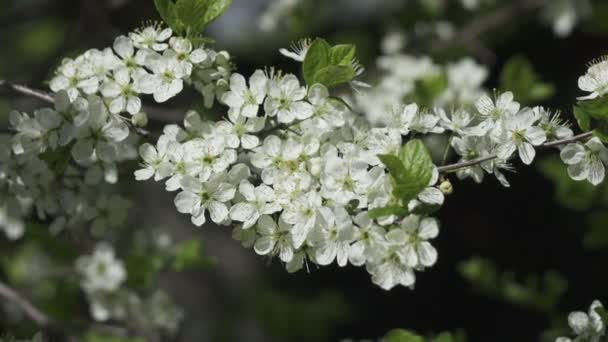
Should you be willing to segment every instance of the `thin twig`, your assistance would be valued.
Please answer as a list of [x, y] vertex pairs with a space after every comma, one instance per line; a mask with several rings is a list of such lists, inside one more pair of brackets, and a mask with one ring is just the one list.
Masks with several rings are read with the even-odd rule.
[[[436, 169], [441, 173], [445, 173], [454, 171], [472, 166], [496, 159], [499, 156], [495, 155], [490, 155], [492, 156], [483, 157], [467, 161], [461, 162], [439, 167]], [[554, 147], [583, 140], [590, 138], [593, 134], [592, 130], [591, 132], [586, 132], [569, 138], [548, 142], [539, 146], [539, 148], [547, 148]]]
[[2, 282], [0, 280], [0, 296], [6, 300], [12, 302], [17, 305], [26, 316], [38, 326], [42, 328], [49, 328], [51, 325], [51, 319], [38, 309], [28, 300]]
[[[177, 111], [160, 107], [150, 106], [144, 106], [143, 109], [146, 113], [150, 121], [161, 123], [176, 123], [183, 120], [184, 115]], [[17, 93], [27, 96], [36, 98], [50, 104], [54, 103], [54, 99], [52, 95], [44, 91], [20, 84], [15, 83], [0, 79], [0, 88], [4, 87]]]
[[45, 102], [50, 103], [54, 103], [54, 99], [49, 93], [39, 90], [31, 88], [27, 86], [15, 83], [0, 79], [0, 87], [3, 87], [23, 95], [36, 98]]
[[533, 11], [547, 4], [550, 0], [521, 0], [506, 6], [501, 7], [491, 12], [482, 15], [473, 20], [454, 35], [453, 39], [447, 40], [441, 40], [434, 42], [431, 46], [431, 50], [435, 51], [445, 49], [457, 45], [461, 45], [469, 47], [478, 48], [481, 46], [479, 40], [481, 35], [489, 31], [498, 29], [513, 20], [516, 20], [516, 16], [522, 13]]

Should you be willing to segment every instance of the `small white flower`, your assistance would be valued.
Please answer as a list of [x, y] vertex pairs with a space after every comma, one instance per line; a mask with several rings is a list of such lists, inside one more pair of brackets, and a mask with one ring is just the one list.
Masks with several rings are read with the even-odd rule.
[[25, 230], [25, 224], [22, 220], [17, 217], [13, 217], [9, 212], [6, 207], [0, 207], [0, 230], [4, 231], [4, 233], [9, 240], [17, 240], [21, 238], [24, 234]]
[[268, 96], [264, 103], [264, 108], [267, 115], [271, 117], [277, 117], [278, 122], [283, 123], [290, 123], [296, 120], [303, 120], [311, 117], [313, 113], [313, 109], [312, 105], [304, 100], [307, 93], [306, 87], [301, 87], [296, 76], [289, 74], [281, 78], [270, 80], [269, 85]]
[[216, 174], [207, 181], [203, 182], [191, 176], [184, 176], [181, 180], [181, 184], [183, 191], [176, 196], [174, 201], [177, 209], [180, 213], [192, 214], [192, 223], [201, 227], [206, 221], [205, 214], [208, 209], [212, 221], [219, 224], [228, 218], [228, 209], [226, 203], [235, 197], [236, 188], [231, 184], [225, 182], [225, 175], [221, 174]]
[[313, 41], [310, 39], [303, 39], [295, 43], [292, 43], [289, 49], [282, 48], [278, 50], [281, 54], [298, 62], [303, 62], [305, 58], [309, 48], [312, 44]]
[[136, 47], [142, 49], [148, 49], [156, 51], [162, 51], [167, 50], [168, 46], [165, 42], [170, 38], [172, 34], [172, 30], [169, 28], [162, 29], [158, 26], [149, 26], [131, 33], [129, 36], [133, 42]]
[[291, 231], [292, 227], [279, 217], [278, 225], [269, 215], [262, 215], [258, 221], [256, 228], [256, 230], [260, 236], [254, 243], [254, 250], [259, 255], [278, 254], [280, 259], [284, 262], [288, 263], [294, 258], [294, 247], [292, 243]]
[[348, 212], [342, 207], [337, 207], [332, 210], [325, 207], [319, 208], [319, 215], [318, 224], [311, 234], [309, 239], [314, 247], [314, 257], [316, 262], [320, 265], [328, 265], [337, 260], [338, 265], [342, 267], [346, 266], [348, 259], [350, 248], [350, 244], [354, 239], [355, 230]]
[[579, 181], [587, 179], [591, 184], [596, 185], [600, 184], [604, 180], [605, 174], [605, 169], [604, 162], [608, 162], [608, 151], [599, 138], [594, 137], [585, 144], [578, 143], [570, 144], [564, 147], [560, 154], [561, 158], [568, 166], [568, 173], [572, 179]]
[[236, 162], [237, 158], [236, 151], [231, 149], [225, 149], [224, 142], [220, 137], [212, 137], [208, 139], [202, 139], [198, 138], [187, 142], [183, 144], [186, 172], [192, 175], [197, 175], [197, 177], [203, 181], [207, 180], [212, 174], [220, 173], [228, 169], [230, 165]]
[[228, 113], [233, 122], [240, 116], [251, 118], [258, 116], [259, 106], [263, 104], [267, 91], [268, 78], [262, 70], [257, 70], [249, 79], [249, 88], [245, 79], [241, 74], [233, 73], [230, 79], [230, 91], [226, 92], [222, 97], [222, 101], [230, 108]]
[[166, 136], [161, 136], [158, 141], [156, 147], [146, 143], [140, 146], [139, 153], [144, 162], [144, 168], [135, 171], [135, 176], [136, 180], [146, 180], [154, 177], [155, 181], [163, 179], [169, 176], [172, 171], [172, 166], [168, 159], [167, 150], [171, 142]]
[[311, 192], [301, 195], [297, 198], [289, 205], [285, 209], [281, 216], [284, 221], [292, 225], [293, 225], [292, 232], [293, 243], [295, 248], [300, 248], [308, 237], [308, 235], [314, 226], [318, 215], [318, 211], [321, 206], [322, 199], [316, 192], [312, 191]]
[[568, 324], [576, 335], [581, 339], [592, 342], [599, 342], [601, 338], [605, 335], [605, 324], [600, 316], [595, 310], [603, 305], [598, 301], [594, 301], [589, 309], [588, 313], [582, 312], [580, 311], [571, 313], [568, 317]]
[[102, 291], [111, 292], [116, 291], [126, 279], [127, 274], [121, 260], [115, 258], [114, 251], [111, 245], [104, 243], [98, 243], [95, 248], [92, 255], [83, 256], [77, 259], [76, 263], [76, 267], [83, 277], [82, 282], [82, 286], [85, 291], [90, 292]]
[[116, 114], [126, 111], [133, 116], [141, 111], [141, 101], [132, 82], [131, 74], [128, 69], [122, 68], [115, 71], [113, 75], [113, 79], [105, 82], [100, 89], [103, 96], [110, 99], [109, 109], [111, 113]]
[[534, 107], [533, 110], [534, 115], [539, 122], [537, 125], [543, 129], [548, 140], [557, 139], [562, 139], [569, 138], [573, 136], [573, 131], [570, 129], [568, 124], [561, 120], [559, 111], [553, 114], [549, 111], [542, 107]]
[[191, 75], [194, 65], [202, 63], [208, 58], [208, 56], [205, 50], [201, 48], [193, 49], [192, 43], [189, 39], [178, 37], [172, 37], [169, 43], [172, 50], [169, 51], [169, 56], [173, 55], [181, 64], [182, 69], [185, 71], [186, 75]]
[[493, 135], [499, 135], [501, 127], [498, 123], [503, 119], [507, 118], [514, 115], [519, 112], [520, 104], [514, 101], [514, 97], [512, 92], [501, 93], [494, 102], [488, 95], [484, 95], [476, 101], [475, 106], [483, 121], [480, 126], [484, 128], [486, 132], [492, 132]]
[[375, 224], [373, 220], [369, 218], [368, 212], [364, 211], [355, 216], [354, 221], [358, 228], [355, 231], [353, 239], [355, 241], [351, 246], [349, 250], [349, 262], [355, 266], [359, 266], [363, 265], [374, 257], [373, 251], [380, 245], [384, 243], [384, 238], [385, 230], [379, 226]]
[[151, 54], [147, 59], [146, 65], [154, 74], [145, 74], [139, 77], [137, 85], [142, 92], [146, 94], [153, 94], [155, 101], [160, 103], [165, 102], [182, 91], [183, 87], [183, 79], [187, 76], [185, 71], [179, 61], [173, 58], [156, 54]]
[[400, 228], [404, 230], [406, 239], [402, 253], [403, 260], [408, 266], [413, 268], [424, 267], [429, 267], [435, 264], [437, 257], [437, 251], [427, 240], [435, 238], [439, 232], [437, 220], [432, 218], [422, 218], [416, 215], [410, 215], [403, 220]]
[[270, 187], [263, 184], [256, 187], [244, 179], [239, 186], [239, 193], [244, 197], [245, 201], [235, 204], [230, 210], [230, 218], [236, 221], [243, 222], [243, 229], [247, 229], [254, 225], [261, 215], [269, 215], [279, 211], [282, 209], [280, 204], [276, 202], [275, 191]]
[[394, 229], [385, 234], [385, 243], [376, 247], [373, 252], [374, 256], [372, 261], [368, 261], [367, 266], [367, 270], [372, 276], [372, 281], [385, 290], [389, 290], [398, 285], [402, 285], [408, 287], [412, 287], [415, 282], [415, 277], [414, 270], [407, 264], [403, 254], [403, 247], [407, 241], [407, 237], [403, 229]]
[[394, 108], [390, 120], [389, 127], [398, 131], [402, 135], [408, 135], [410, 131], [412, 125], [418, 113], [419, 109], [417, 103], [413, 103], [408, 105], [401, 107]]
[[440, 119], [439, 124], [443, 127], [462, 136], [481, 136], [485, 135], [483, 128], [479, 126], [469, 127], [473, 122], [475, 118], [471, 113], [463, 109], [459, 109], [452, 112], [449, 117], [446, 112], [443, 108], [435, 108], [436, 113]]
[[588, 69], [586, 74], [580, 77], [578, 81], [579, 88], [584, 91], [592, 93], [587, 96], [577, 98], [580, 100], [588, 100], [603, 96], [608, 92], [608, 58], [603, 58], [598, 61], [593, 63]]
[[544, 130], [537, 126], [533, 126], [536, 120], [534, 113], [530, 110], [526, 110], [515, 115], [509, 117], [505, 119], [503, 132], [505, 141], [501, 143], [497, 150], [497, 154], [500, 159], [507, 160], [517, 149], [520, 159], [527, 165], [531, 164], [534, 159], [536, 152], [534, 146], [538, 146], [546, 141], [546, 136]]

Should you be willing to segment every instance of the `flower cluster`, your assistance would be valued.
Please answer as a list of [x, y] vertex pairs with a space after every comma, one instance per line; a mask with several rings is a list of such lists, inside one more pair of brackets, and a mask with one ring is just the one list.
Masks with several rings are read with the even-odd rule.
[[[139, 149], [145, 165], [135, 173], [137, 179], [166, 179], [167, 191], [179, 191], [174, 201], [178, 211], [190, 215], [194, 224], [203, 225], [209, 217], [214, 223], [224, 225], [235, 224], [234, 237], [261, 255], [278, 256], [290, 272], [302, 268], [306, 260], [324, 266], [336, 261], [341, 267], [349, 263], [359, 266], [365, 265], [376, 283], [387, 289], [399, 284], [414, 286], [414, 272], [433, 265], [437, 256], [435, 249], [426, 241], [438, 235], [438, 222], [434, 219], [413, 214], [402, 221], [391, 215], [374, 221], [368, 217], [368, 210], [387, 206], [391, 200], [391, 184], [385, 168], [378, 158], [377, 154], [394, 153], [402, 146], [402, 132], [437, 129], [421, 124], [394, 128], [372, 128], [365, 120], [352, 114], [342, 103], [331, 98], [326, 87], [317, 83], [309, 88], [301, 86], [295, 75], [257, 71], [247, 80], [240, 74], [232, 74], [229, 91], [221, 98], [229, 107], [226, 119], [218, 122], [202, 121], [196, 112], [188, 112], [183, 127], [167, 126], [155, 147], [146, 143]], [[435, 187], [412, 202], [435, 204], [443, 203], [443, 194]], [[414, 109], [413, 117], [422, 118], [423, 114]]]
[[112, 246], [105, 242], [100, 242], [95, 247], [91, 255], [83, 255], [76, 260], [76, 267], [81, 279], [81, 287], [89, 299], [91, 317], [100, 323], [110, 320], [117, 320], [122, 321], [137, 317], [135, 324], [146, 324], [153, 327], [162, 329], [171, 333], [175, 331], [183, 315], [167, 295], [161, 291], [155, 291], [148, 297], [142, 299], [139, 295], [125, 286], [127, 272], [122, 261], [116, 257]]
[[[66, 91], [55, 94], [55, 107], [39, 109], [32, 115], [15, 111], [10, 114], [10, 122], [16, 133], [11, 137], [3, 137], [0, 165], [0, 185], [3, 190], [0, 196], [0, 202], [5, 208], [7, 229], [17, 238], [17, 230], [23, 230], [23, 219], [33, 212], [39, 220], [51, 222], [51, 230], [57, 232], [67, 227], [75, 227], [90, 222], [95, 227], [103, 225], [105, 229], [117, 227], [124, 218], [129, 205], [124, 199], [109, 194], [103, 183], [115, 184], [118, 180], [118, 163], [135, 158], [137, 154], [134, 138], [125, 122], [109, 113], [101, 98], [91, 95], [88, 99], [80, 98], [71, 101]], [[112, 201], [107, 200], [108, 196], [112, 196]]]
[[112, 48], [102, 50], [92, 49], [74, 59], [65, 59], [49, 84], [54, 93], [54, 108], [42, 108], [31, 114], [13, 111], [9, 118], [14, 134], [9, 142], [3, 143], [0, 159], [0, 185], [3, 190], [0, 203], [5, 209], [5, 231], [13, 238], [18, 237], [23, 229], [22, 218], [34, 211], [39, 220], [52, 219], [52, 231], [58, 231], [66, 227], [74, 227], [85, 223], [93, 223], [92, 228], [96, 232], [117, 226], [124, 220], [128, 204], [120, 198], [93, 188], [104, 183], [115, 184], [118, 180], [118, 163], [137, 158], [137, 138], [130, 126], [143, 126], [148, 120], [143, 112], [140, 95], [151, 94], [156, 102], [164, 102], [182, 91], [184, 83], [190, 83], [201, 92], [208, 108], [225, 93], [232, 68], [228, 53], [195, 46], [191, 40], [173, 35], [171, 29], [162, 29], [156, 24], [117, 38]]
[[[589, 312], [587, 313], [580, 311], [571, 313], [568, 318], [568, 323], [573, 332], [576, 336], [575, 341], [581, 340], [592, 342], [598, 342], [605, 336], [606, 324], [600, 315], [597, 310], [603, 310], [603, 305], [598, 301], [594, 301], [590, 307]], [[566, 337], [559, 337], [555, 342], [572, 342], [573, 339]]]
[[[386, 289], [399, 285], [414, 286], [415, 272], [432, 266], [437, 258], [436, 250], [427, 242], [438, 235], [438, 222], [429, 216], [444, 203], [444, 194], [451, 191], [449, 184], [438, 184], [439, 176], [436, 168], [428, 187], [406, 204], [394, 196], [392, 178], [378, 156], [384, 154], [395, 154], [413, 134], [450, 134], [449, 145], [467, 166], [457, 168], [457, 176], [481, 182], [486, 174], [492, 174], [505, 186], [510, 186], [503, 172], [512, 169], [509, 163], [516, 154], [524, 164], [532, 164], [537, 148], [545, 143], [571, 138], [574, 133], [558, 116], [541, 107], [523, 109], [510, 92], [487, 96], [481, 86], [488, 72], [469, 59], [448, 66], [443, 70], [429, 59], [395, 55], [380, 58], [379, 67], [394, 71], [381, 78], [379, 86], [357, 95], [356, 109], [367, 114], [366, 118], [357, 115], [343, 102], [332, 97], [326, 87], [320, 84], [303, 87], [296, 76], [273, 71], [256, 71], [248, 80], [237, 72], [231, 76], [229, 88], [220, 100], [228, 107], [226, 116], [219, 122], [204, 121], [194, 110], [187, 114], [182, 127], [169, 124], [155, 146], [148, 144], [141, 145], [140, 154], [145, 164], [134, 174], [138, 180], [165, 180], [167, 191], [176, 191], [175, 204], [179, 212], [190, 215], [193, 223], [199, 227], [210, 220], [219, 225], [235, 225], [233, 236], [260, 255], [277, 256], [291, 273], [301, 268], [309, 261], [322, 266], [335, 262], [341, 265], [365, 266], [376, 284]], [[577, 177], [596, 181], [599, 167], [603, 176], [603, 165], [596, 153], [581, 151], [574, 146], [565, 147], [563, 152]], [[421, 109], [416, 103], [401, 105], [402, 100], [414, 95], [419, 81], [440, 76], [445, 72], [448, 87], [434, 98], [432, 110]], [[370, 211], [402, 204], [410, 213], [404, 217], [389, 212], [384, 217], [370, 216]], [[305, 59], [310, 42], [302, 41], [293, 51], [281, 50], [283, 54], [299, 62]], [[586, 143], [599, 151], [598, 140]]]
[[[461, 132], [452, 139], [452, 145], [462, 161], [468, 161], [484, 158], [488, 159], [474, 166], [458, 170], [457, 174], [460, 179], [469, 177], [480, 183], [483, 179], [484, 172], [494, 174], [503, 185], [509, 186], [501, 170], [510, 170], [508, 162], [516, 153], [524, 164], [531, 164], [535, 157], [537, 147], [549, 140], [555, 140], [567, 138], [573, 136], [573, 132], [559, 118], [558, 114], [554, 115], [542, 107], [520, 109], [519, 103], [513, 101], [513, 94], [508, 92], [497, 96], [495, 101], [485, 94], [476, 103], [476, 112], [472, 114], [457, 112], [452, 115], [451, 122], [455, 121]], [[443, 121], [447, 121], [447, 116], [443, 116]]]
[[49, 82], [53, 92], [66, 91], [71, 99], [94, 94], [100, 94], [111, 114], [127, 113], [135, 115], [141, 112], [142, 108], [140, 96], [144, 94], [153, 95], [155, 101], [161, 103], [170, 99], [182, 91], [185, 83], [193, 83], [205, 98], [205, 103], [210, 107], [216, 98], [221, 95], [231, 71], [230, 57], [226, 51], [219, 52], [199, 46], [189, 39], [175, 36], [170, 28], [163, 29], [158, 25], [152, 25], [119, 37], [114, 42], [113, 47], [102, 50], [92, 49], [74, 59], [65, 59], [56, 72], [56, 76]]

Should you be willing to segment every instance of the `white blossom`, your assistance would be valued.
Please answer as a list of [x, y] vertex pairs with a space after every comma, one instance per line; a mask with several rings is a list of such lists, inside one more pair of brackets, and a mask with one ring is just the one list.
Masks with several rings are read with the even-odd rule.
[[568, 173], [573, 180], [588, 180], [591, 184], [596, 185], [600, 184], [604, 180], [605, 174], [605, 168], [604, 163], [608, 161], [608, 151], [599, 138], [595, 137], [584, 144], [578, 143], [569, 144], [563, 148], [560, 154], [561, 158], [568, 166]]

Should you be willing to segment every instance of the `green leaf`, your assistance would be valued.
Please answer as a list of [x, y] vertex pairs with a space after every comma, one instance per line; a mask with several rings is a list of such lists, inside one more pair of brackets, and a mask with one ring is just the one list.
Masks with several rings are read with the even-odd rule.
[[385, 342], [424, 342], [424, 339], [420, 336], [409, 331], [401, 329], [396, 329], [388, 332], [384, 337], [382, 341]]
[[171, 0], [154, 0], [155, 6], [161, 17], [169, 26], [173, 26], [174, 21], [176, 20], [175, 11], [175, 3]]
[[314, 84], [315, 76], [317, 72], [323, 68], [327, 67], [329, 64], [329, 52], [331, 48], [329, 44], [323, 39], [317, 38], [310, 46], [305, 58], [302, 66], [303, 76], [307, 84], [310, 86]]
[[166, 264], [166, 260], [162, 256], [155, 254], [151, 254], [149, 255], [141, 253], [134, 253], [129, 255], [128, 255], [125, 261], [125, 266], [128, 274], [127, 283], [130, 287], [138, 289], [146, 289], [151, 286], [156, 274], [163, 269]]
[[503, 91], [512, 91], [516, 99], [524, 104], [528, 104], [545, 100], [551, 97], [554, 93], [554, 87], [550, 84], [541, 82], [531, 63], [522, 55], [518, 55], [511, 58], [505, 65], [500, 76], [500, 89]]
[[406, 171], [403, 178], [397, 185], [406, 193], [400, 195], [404, 201], [409, 201], [418, 195], [422, 190], [428, 186], [432, 176], [433, 164], [429, 151], [421, 140], [415, 139], [410, 141], [400, 149], [399, 158], [403, 164]]
[[581, 130], [586, 131], [584, 132], [591, 130], [591, 120], [590, 116], [586, 113], [584, 109], [576, 105], [573, 108], [574, 115]]
[[203, 29], [206, 23], [206, 17], [208, 10], [212, 4], [212, 0], [178, 0], [175, 6], [175, 13], [177, 14], [177, 18], [188, 28], [189, 34], [198, 33]]
[[443, 333], [442, 333], [430, 341], [433, 342], [454, 342], [455, 340], [451, 333], [445, 332]]
[[351, 65], [356, 53], [356, 47], [351, 44], [340, 44], [332, 47], [329, 52], [329, 61], [330, 65], [343, 65], [347, 66]]
[[406, 180], [405, 176], [406, 172], [405, 166], [399, 157], [392, 155], [377, 155], [380, 160], [386, 167], [388, 169], [389, 173], [394, 180], [396, 184], [404, 183]]
[[587, 230], [584, 237], [583, 243], [585, 248], [598, 250], [603, 249], [608, 247], [608, 212], [599, 211], [592, 214], [586, 219], [587, 225]]
[[397, 199], [401, 200], [402, 203], [406, 203], [417, 196], [423, 189], [427, 187], [432, 176], [433, 163], [430, 155], [425, 145], [420, 140], [416, 139], [409, 142], [400, 149], [399, 156], [389, 155], [379, 155], [378, 157], [387, 168], [393, 182], [393, 196]]
[[188, 269], [201, 267], [209, 263], [202, 255], [201, 250], [201, 241], [197, 239], [193, 239], [181, 243], [175, 246], [175, 256], [172, 267], [173, 270], [179, 272]]
[[369, 210], [368, 214], [369, 218], [374, 219], [387, 216], [394, 215], [398, 216], [399, 217], [404, 217], [408, 215], [408, 211], [406, 208], [399, 206], [388, 206], [386, 207], [373, 209]]
[[538, 170], [553, 182], [555, 191], [555, 197], [558, 203], [567, 208], [577, 210], [587, 210], [596, 202], [599, 192], [599, 188], [595, 187], [591, 184], [587, 182], [578, 182], [571, 179], [568, 174], [566, 167], [558, 157], [552, 157], [541, 160], [538, 164]]
[[208, 24], [222, 15], [231, 4], [233, 0], [212, 0], [211, 5], [209, 6], [204, 18], [204, 25], [208, 25]]
[[608, 312], [605, 307], [601, 305], [595, 308], [595, 312], [600, 316], [604, 325], [608, 324]]
[[438, 74], [434, 75], [415, 81], [415, 88], [413, 97], [411, 101], [417, 103], [423, 107], [428, 107], [432, 106], [436, 98], [440, 95], [446, 90], [448, 86], [448, 82], [447, 75], [443, 73]]
[[351, 81], [355, 76], [355, 72], [352, 66], [340, 65], [331, 65], [326, 67], [322, 68], [315, 73], [313, 80], [313, 84], [319, 83], [324, 85], [329, 88]]
[[577, 105], [583, 112], [595, 119], [600, 120], [608, 120], [608, 97], [600, 97], [590, 100], [578, 101]]

